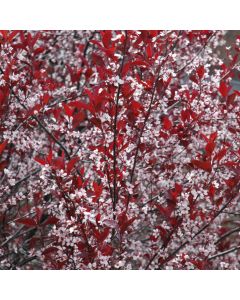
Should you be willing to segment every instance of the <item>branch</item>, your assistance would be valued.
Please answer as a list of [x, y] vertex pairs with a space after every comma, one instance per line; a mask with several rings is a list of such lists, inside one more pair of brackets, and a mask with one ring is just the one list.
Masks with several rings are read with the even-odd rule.
[[208, 258], [208, 260], [210, 260], [214, 259], [218, 257], [220, 257], [235, 251], [240, 249], [240, 246], [236, 246], [238, 247], [234, 247], [230, 249], [223, 252], [221, 252]]
[[33, 260], [37, 258], [36, 254], [35, 256], [34, 256], [27, 258], [17, 265], [20, 267], [24, 266], [25, 265]]
[[221, 236], [220, 237], [215, 243], [216, 244], [217, 244], [222, 241], [222, 240], [226, 238], [232, 234], [236, 232], [240, 231], [240, 227], [237, 227], [227, 232]]
[[[117, 182], [117, 137], [117, 124], [118, 110], [118, 106], [120, 94], [121, 85], [119, 83], [116, 98], [115, 111], [114, 122], [114, 126], [113, 130], [114, 132], [113, 151], [113, 170], [114, 174], [113, 183], [113, 209], [115, 212], [117, 202], [118, 202]], [[122, 68], [123, 70], [124, 61], [126, 53], [127, 39], [127, 29], [125, 32], [125, 40], [123, 56], [119, 72], [119, 76], [121, 79]]]
[[[139, 135], [137, 143], [136, 150], [134, 158], [133, 166], [130, 175], [130, 183], [132, 183], [136, 166], [137, 160], [141, 142], [141, 139], [145, 128], [149, 118], [155, 98], [156, 87], [160, 76], [161, 66], [160, 64], [159, 66], [159, 70], [158, 70], [156, 79], [154, 83], [153, 89], [149, 106], [145, 117], [144, 122]], [[178, 37], [168, 53], [165, 54], [165, 58], [172, 52], [173, 52], [176, 47], [179, 40], [179, 36], [181, 35], [182, 31], [179, 31]], [[167, 110], [169, 110], [173, 108], [178, 105], [180, 101], [179, 101], [175, 103]], [[130, 194], [128, 194], [127, 205], [127, 210], [128, 208], [130, 198]], [[166, 88], [162, 91], [162, 95], [164, 95]]]
[[[98, 31], [94, 31], [90, 37], [89, 38], [84, 48], [83, 53], [83, 58], [85, 58], [87, 53], [87, 51], [90, 45], [90, 41], [92, 40], [94, 36], [97, 32]], [[77, 90], [81, 89], [80, 88], [80, 83], [82, 78], [82, 74], [81, 73], [80, 78], [77, 84]], [[81, 67], [82, 69], [84, 66], [84, 60], [82, 60]]]

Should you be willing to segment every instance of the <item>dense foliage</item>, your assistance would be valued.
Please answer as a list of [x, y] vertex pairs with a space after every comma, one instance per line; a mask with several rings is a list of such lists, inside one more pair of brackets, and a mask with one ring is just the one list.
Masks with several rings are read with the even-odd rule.
[[225, 31], [120, 31], [1, 31], [0, 36], [0, 238], [0, 268], [5, 269], [238, 269], [240, 256], [239, 184], [240, 170], [240, 119], [239, 92], [231, 87], [232, 78], [237, 76], [240, 37], [229, 46], [225, 42]]

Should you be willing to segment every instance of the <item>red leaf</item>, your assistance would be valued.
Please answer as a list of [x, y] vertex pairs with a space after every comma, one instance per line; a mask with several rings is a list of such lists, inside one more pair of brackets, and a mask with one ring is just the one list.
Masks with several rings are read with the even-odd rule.
[[117, 123], [117, 130], [119, 131], [125, 128], [127, 123], [127, 121], [125, 120], [119, 120]]
[[45, 49], [44, 47], [38, 47], [38, 48], [34, 50], [34, 55], [37, 55], [43, 52]]
[[139, 110], [140, 112], [143, 108], [142, 104], [134, 100], [132, 100], [131, 104], [132, 110], [135, 116], [138, 116], [139, 112]]
[[102, 232], [95, 230], [94, 231], [94, 235], [96, 238], [99, 244], [100, 243], [101, 243], [108, 237], [110, 230], [109, 228], [105, 228]]
[[44, 94], [42, 98], [43, 104], [46, 105], [47, 105], [50, 99], [50, 95], [48, 94]]
[[85, 248], [86, 246], [87, 245], [81, 242], [78, 242], [77, 245], [79, 251], [83, 251]]
[[0, 32], [4, 39], [7, 39], [8, 36], [8, 32], [10, 31], [6, 30], [0, 30]]
[[209, 142], [209, 140], [206, 135], [200, 132], [199, 134], [201, 138], [202, 139], [207, 142]]
[[100, 225], [99, 222], [101, 220], [101, 216], [100, 213], [98, 213], [95, 218], [96, 220], [97, 225], [99, 226]]
[[214, 161], [215, 159], [219, 161], [226, 155], [227, 151], [227, 150], [228, 149], [225, 148], [221, 149], [214, 157]]
[[94, 193], [95, 191], [95, 195], [98, 199], [100, 197], [102, 193], [103, 187], [101, 184], [99, 186], [98, 183], [94, 181], [93, 183]]
[[[65, 161], [63, 157], [56, 157], [58, 158], [54, 159], [54, 161], [52, 165], [56, 166], [54, 167], [60, 170], [62, 169], [63, 171], [65, 168]], [[65, 153], [63, 152], [62, 152], [63, 154]]]
[[190, 112], [191, 118], [194, 120], [198, 120], [196, 119], [202, 117], [200, 116], [204, 114], [205, 113], [199, 114], [199, 115], [195, 113], [195, 112], [190, 109], [189, 110], [189, 114]]
[[213, 199], [215, 194], [215, 187], [211, 184], [209, 188], [209, 189], [208, 193], [210, 198]]
[[168, 209], [161, 205], [157, 203], [155, 205], [157, 208], [160, 214], [166, 217], [167, 218], [169, 218], [171, 213]]
[[198, 78], [194, 75], [193, 74], [189, 77], [190, 79], [190, 80], [197, 84], [198, 84]]
[[94, 113], [94, 109], [91, 104], [86, 103], [76, 100], [75, 101], [69, 102], [68, 105], [71, 106], [76, 107], [76, 108], [90, 111], [93, 115]]
[[192, 164], [196, 167], [208, 172], [211, 172], [212, 170], [212, 166], [210, 161], [193, 160], [192, 160]]
[[0, 144], [0, 155], [1, 155], [5, 148], [7, 144], [7, 141], [4, 141], [4, 142]]
[[38, 223], [40, 223], [41, 218], [43, 213], [43, 209], [37, 207], [35, 208], [36, 214], [36, 218]]
[[50, 166], [52, 162], [53, 152], [52, 154], [52, 149], [50, 148], [49, 152], [46, 158], [46, 162], [47, 161]]
[[111, 44], [111, 40], [112, 36], [111, 30], [107, 30], [103, 33], [102, 34], [102, 41], [105, 48], [109, 48]]
[[36, 227], [37, 225], [35, 220], [30, 218], [22, 218], [16, 221], [16, 222], [24, 225], [28, 227]]
[[63, 104], [64, 110], [67, 116], [71, 117], [73, 115], [73, 111], [67, 104], [63, 103], [62, 106]]
[[39, 38], [41, 34], [42, 33], [38, 32], [32, 37], [30, 33], [28, 36], [28, 41], [30, 46], [33, 47], [34, 47], [35, 44]]
[[238, 180], [234, 177], [232, 178], [231, 178], [227, 180], [225, 180], [226, 183], [228, 187], [233, 188], [234, 188], [237, 183]]
[[161, 238], [165, 241], [167, 240], [168, 233], [166, 229], [160, 226], [158, 226], [157, 229], [159, 230]]
[[8, 164], [8, 161], [5, 160], [5, 161], [0, 162], [0, 171], [4, 170], [4, 168], [6, 168]]
[[101, 129], [101, 120], [98, 118], [93, 117], [93, 118], [90, 119], [91, 123], [92, 123], [97, 127]]
[[70, 67], [71, 66], [67, 64], [66, 66], [68, 70], [69, 74], [70, 73], [71, 80], [74, 84], [75, 81], [74, 70]]
[[216, 140], [217, 136], [217, 132], [215, 132], [211, 134], [209, 140], [213, 142]]
[[220, 84], [219, 89], [219, 91], [223, 97], [226, 97], [228, 95], [229, 89], [229, 88], [226, 83], [222, 81]]
[[59, 249], [53, 246], [50, 247], [49, 247], [42, 252], [43, 255], [48, 255], [52, 253], [57, 251]]
[[205, 70], [204, 66], [200, 66], [197, 70], [197, 73], [200, 79], [202, 79], [204, 75], [205, 71]]
[[182, 185], [181, 185], [177, 183], [175, 183], [175, 190], [178, 194], [179, 195], [182, 191]]
[[146, 68], [149, 64], [145, 61], [141, 60], [135, 60], [134, 63], [133, 61], [131, 65], [134, 66], [141, 66], [142, 68]]
[[98, 46], [100, 48], [98, 49], [104, 50], [100, 42], [96, 40], [90, 40], [89, 42], [93, 44]]
[[75, 156], [77, 157], [73, 157], [67, 164], [67, 172], [70, 173], [74, 167], [74, 166], [79, 159], [79, 157]]
[[86, 116], [84, 112], [82, 111], [81, 111], [76, 114], [74, 114], [73, 119], [73, 127], [74, 129], [82, 122], [86, 119]]
[[101, 249], [101, 251], [104, 257], [105, 256], [111, 256], [113, 252], [113, 248], [108, 244], [105, 244]]
[[60, 220], [56, 217], [54, 216], [49, 216], [45, 222], [44, 221], [44, 225], [53, 225], [58, 224], [56, 223]]
[[234, 105], [234, 101], [237, 95], [237, 93], [233, 92], [235, 93], [233, 93], [227, 97], [227, 106]]
[[46, 163], [45, 159], [42, 159], [38, 157], [34, 157], [36, 158], [34, 160], [40, 164], [43, 165], [47, 164]]
[[128, 72], [130, 68], [131, 64], [131, 62], [126, 62], [123, 67], [122, 73], [122, 77], [124, 77]]
[[206, 152], [208, 156], [211, 156], [213, 151], [214, 151], [216, 145], [213, 141], [209, 141], [211, 142], [208, 142], [205, 148]]
[[128, 220], [126, 216], [126, 221], [121, 224], [121, 229], [120, 231], [122, 235], [127, 229], [127, 228], [138, 218], [134, 217]]
[[188, 121], [190, 121], [190, 115], [189, 110], [182, 110], [181, 113], [181, 118], [183, 122]]
[[149, 43], [146, 47], [146, 53], [148, 58], [151, 58], [153, 55], [153, 51], [151, 43], [150, 45]]
[[163, 124], [163, 129], [166, 130], [170, 130], [172, 127], [172, 123], [169, 118], [165, 116], [164, 118], [163, 116], [162, 126]]
[[11, 42], [12, 42], [12, 41], [14, 38], [19, 32], [19, 30], [13, 30], [8, 36], [8, 41]]

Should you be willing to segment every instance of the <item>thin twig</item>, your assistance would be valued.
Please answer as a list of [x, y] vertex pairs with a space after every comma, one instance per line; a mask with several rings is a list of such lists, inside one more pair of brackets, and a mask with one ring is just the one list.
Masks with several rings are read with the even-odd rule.
[[223, 240], [224, 239], [228, 237], [232, 234], [236, 232], [240, 231], [240, 227], [238, 227], [240, 226], [236, 227], [233, 229], [227, 232], [221, 236], [220, 237], [215, 243], [216, 244], [217, 244]]
[[240, 249], [240, 246], [236, 246], [238, 247], [234, 247], [230, 249], [219, 253], [208, 258], [208, 260], [210, 260], [214, 259], [218, 257], [220, 257], [233, 252]]

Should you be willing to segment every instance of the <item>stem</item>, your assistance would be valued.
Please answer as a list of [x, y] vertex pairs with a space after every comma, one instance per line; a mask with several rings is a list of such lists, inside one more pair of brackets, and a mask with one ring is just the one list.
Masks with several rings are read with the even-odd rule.
[[[152, 107], [154, 103], [155, 97], [156, 88], [158, 80], [159, 80], [162, 63], [159, 67], [157, 74], [156, 80], [155, 80], [152, 93], [150, 102], [144, 121], [143, 125], [141, 129], [140, 134], [138, 138], [135, 155], [134, 158], [133, 166], [130, 175], [130, 183], [132, 183], [136, 166], [138, 155], [140, 147], [141, 141], [142, 136], [147, 123], [150, 115], [151, 113]], [[168, 53], [167, 51], [164, 56], [166, 60], [166, 58], [172, 52], [173, 52], [177, 45], [179, 38], [180, 34], [181, 36], [182, 31], [179, 31], [178, 37], [175, 42], [170, 49]], [[127, 205], [126, 210], [128, 210], [129, 203], [130, 199], [130, 194], [128, 194]], [[174, 107], [180, 103], [178, 102], [174, 104], [168, 109], [170, 109]], [[164, 95], [166, 88], [162, 91], [162, 96]]]
[[220, 237], [215, 243], [216, 244], [217, 244], [222, 241], [222, 240], [226, 238], [232, 234], [236, 232], [240, 231], [240, 227], [239, 226], [227, 232], [221, 236]]
[[223, 252], [221, 252], [208, 258], [208, 260], [211, 260], [221, 256], [223, 256], [230, 253], [240, 249], [240, 246], [236, 246], [238, 247], [234, 247], [230, 249]]
[[[119, 83], [116, 98], [115, 110], [114, 123], [113, 131], [114, 131], [113, 151], [113, 170], [114, 174], [113, 183], [113, 210], [115, 213], [117, 203], [118, 201], [117, 182], [117, 128], [118, 108], [120, 94], [121, 86]], [[125, 55], [126, 55], [127, 37], [127, 31], [125, 31], [125, 42], [123, 56], [119, 72], [119, 76], [121, 80], [121, 75], [124, 63]]]

